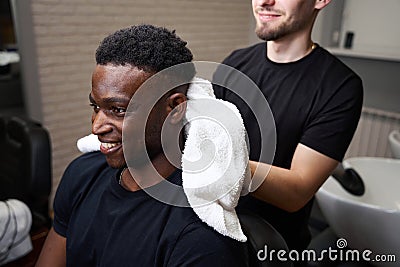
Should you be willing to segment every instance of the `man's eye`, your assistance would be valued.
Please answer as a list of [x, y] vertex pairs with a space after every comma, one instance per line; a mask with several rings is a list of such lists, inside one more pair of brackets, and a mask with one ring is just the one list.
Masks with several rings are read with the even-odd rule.
[[117, 107], [112, 107], [112, 111], [118, 115], [123, 115], [125, 114], [126, 110], [125, 108]]
[[97, 105], [93, 103], [90, 103], [90, 105], [93, 109], [93, 111], [97, 113], [99, 110], [101, 108]]

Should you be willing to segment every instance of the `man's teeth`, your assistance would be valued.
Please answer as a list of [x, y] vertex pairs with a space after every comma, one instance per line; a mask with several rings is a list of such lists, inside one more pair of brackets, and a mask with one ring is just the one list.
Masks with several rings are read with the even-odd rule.
[[122, 143], [101, 143], [102, 146], [108, 149], [112, 148], [121, 144]]

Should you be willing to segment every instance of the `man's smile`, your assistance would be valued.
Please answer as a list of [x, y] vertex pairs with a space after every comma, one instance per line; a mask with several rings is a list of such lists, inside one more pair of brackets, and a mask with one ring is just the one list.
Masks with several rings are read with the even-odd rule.
[[122, 143], [120, 142], [101, 142], [100, 149], [103, 154], [109, 154], [113, 153], [118, 150], [122, 147]]

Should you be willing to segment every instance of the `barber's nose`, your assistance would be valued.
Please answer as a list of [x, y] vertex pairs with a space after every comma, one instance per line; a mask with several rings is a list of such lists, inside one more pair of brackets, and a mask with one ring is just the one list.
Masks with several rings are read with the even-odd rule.
[[104, 111], [101, 110], [96, 113], [93, 113], [92, 118], [92, 133], [96, 135], [101, 135], [109, 132], [112, 130], [112, 126], [110, 125], [108, 121], [107, 116], [104, 112]]
[[253, 0], [256, 6], [266, 6], [273, 5], [275, 4], [275, 0]]

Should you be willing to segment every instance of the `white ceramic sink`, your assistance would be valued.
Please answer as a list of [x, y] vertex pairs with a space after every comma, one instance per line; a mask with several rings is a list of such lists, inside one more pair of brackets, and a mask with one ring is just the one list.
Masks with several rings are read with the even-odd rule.
[[389, 137], [388, 138], [391, 150], [394, 157], [400, 159], [400, 131], [398, 130], [393, 130], [389, 135]]
[[357, 157], [348, 159], [343, 162], [343, 166], [347, 168], [351, 167], [357, 171], [363, 180], [365, 185], [365, 194], [359, 197], [352, 195], [343, 189], [339, 183], [331, 176], [315, 195], [325, 217], [335, 233], [340, 238], [346, 238], [349, 248], [361, 251], [368, 249], [374, 253], [371, 255], [383, 254], [387, 255], [391, 254], [396, 256], [396, 262], [380, 264], [377, 262], [371, 262], [372, 264], [380, 266], [400, 266], [400, 159], [375, 158], [369, 157]]

